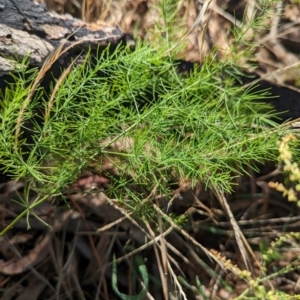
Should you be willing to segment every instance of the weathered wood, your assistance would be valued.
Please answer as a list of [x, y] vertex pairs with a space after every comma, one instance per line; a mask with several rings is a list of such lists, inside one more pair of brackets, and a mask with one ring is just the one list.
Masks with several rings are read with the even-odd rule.
[[[49, 12], [45, 5], [37, 5], [28, 0], [0, 0], [0, 77], [16, 69], [16, 60], [20, 60], [29, 55], [31, 66], [36, 66], [40, 67], [47, 56], [63, 41], [65, 47], [75, 46], [78, 55], [78, 50], [83, 49], [89, 46], [107, 45], [109, 43], [117, 43], [122, 40], [123, 34], [120, 29], [111, 27], [101, 28], [90, 25], [78, 19], [70, 17], [62, 17], [54, 13]], [[73, 47], [65, 55], [72, 56]], [[85, 41], [79, 45], [78, 41]]]
[[[101, 28], [93, 26], [72, 17], [63, 17], [48, 11], [45, 5], [37, 5], [28, 0], [0, 0], [0, 91], [4, 92], [9, 82], [13, 82], [14, 78], [11, 73], [18, 70], [21, 61], [28, 56], [29, 63], [28, 68], [41, 67], [45, 61], [53, 51], [61, 45], [66, 52], [57, 59], [47, 72], [40, 84], [45, 90], [49, 89], [54, 78], [58, 78], [63, 69], [67, 68], [72, 61], [76, 58], [76, 63], [81, 63], [84, 59], [88, 49], [92, 49], [92, 55], [96, 55], [98, 47], [106, 48], [110, 44], [116, 45], [125, 41], [125, 37], [119, 28], [115, 27], [111, 27]], [[9, 176], [0, 173], [0, 183], [8, 180]], [[26, 135], [28, 135], [28, 130], [24, 130]]]

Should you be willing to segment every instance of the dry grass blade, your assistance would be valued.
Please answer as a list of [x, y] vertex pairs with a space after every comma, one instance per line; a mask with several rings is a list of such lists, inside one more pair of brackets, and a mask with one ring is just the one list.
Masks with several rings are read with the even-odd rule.
[[[113, 227], [124, 221], [124, 220], [128, 218], [125, 216], [123, 217], [122, 217], [118, 219], [117, 220], [112, 222], [108, 224], [103, 226], [103, 227], [97, 229], [97, 234], [101, 234], [99, 233], [104, 232]], [[130, 212], [129, 215], [131, 214]]]
[[[162, 262], [164, 273], [164, 275], [167, 275], [168, 273], [168, 268], [167, 266], [168, 262], [167, 255], [167, 251], [166, 242], [164, 238], [162, 236], [161, 241], [161, 248]], [[160, 233], [163, 233], [163, 229], [161, 217], [159, 214], [158, 217], [159, 227]]]
[[[165, 261], [167, 261], [167, 256], [165, 247], [165, 243], [163, 235], [159, 235], [161, 236], [160, 243], [161, 241], [161, 260], [159, 254], [157, 244], [154, 242], [153, 245], [154, 250], [156, 258], [160, 276], [162, 284], [164, 299], [168, 300], [168, 286], [166, 269], [164, 268], [168, 267], [164, 265]], [[155, 236], [155, 235], [148, 222], [145, 222], [145, 223], [152, 238], [154, 240]]]
[[[168, 269], [170, 273], [170, 275], [173, 280], [175, 285], [178, 289], [181, 297], [183, 298], [181, 299], [187, 300], [187, 297], [184, 291], [183, 290], [182, 286], [178, 280], [178, 277], [174, 271], [170, 263], [168, 261]], [[173, 297], [172, 299], [174, 299]]]
[[160, 209], [157, 205], [153, 204], [154, 209], [166, 220], [170, 223], [171, 227], [177, 230], [183, 235], [197, 247], [201, 249], [207, 256], [217, 263], [222, 267], [223, 267], [222, 263], [220, 262], [214, 254], [209, 251], [199, 243], [191, 236], [184, 230], [179, 227], [173, 220]]
[[[20, 110], [16, 124], [15, 139], [14, 148], [17, 153], [18, 147], [18, 140], [22, 124], [23, 116], [24, 112], [29, 104], [33, 95], [41, 81], [45, 75], [50, 69], [53, 65], [63, 54], [67, 52], [71, 49], [80, 44], [87, 42], [91, 42], [91, 39], [83, 39], [71, 44], [64, 48], [64, 46], [68, 43], [68, 39], [77, 32], [74, 32], [67, 37], [47, 58], [38, 73], [33, 83], [32, 84], [28, 94], [25, 101]], [[93, 42], [105, 40], [107, 38], [101, 38], [99, 39], [92, 39]], [[78, 30], [81, 28], [79, 26]], [[114, 36], [110, 37], [113, 38]]]
[[253, 258], [256, 260], [255, 256], [251, 248], [240, 229], [239, 226], [236, 221], [225, 196], [223, 192], [216, 188], [214, 189], [213, 189], [216, 196], [221, 205], [225, 210], [229, 218], [231, 224], [233, 228], [236, 240], [242, 256], [246, 267], [249, 270], [251, 270], [251, 265], [250, 260], [248, 256], [247, 250], [251, 253]]
[[[114, 221], [102, 227], [97, 229], [97, 233], [103, 232], [120, 223], [126, 219], [128, 218], [132, 219], [131, 216], [134, 212], [126, 212], [122, 209], [115, 205], [112, 199], [110, 199], [107, 197], [102, 193], [102, 194], [105, 198], [108, 203], [109, 201], [109, 203], [123, 214], [125, 215], [125, 216]], [[159, 185], [156, 185], [149, 195], [144, 199], [141, 201], [141, 205], [146, 202], [153, 197], [156, 193], [158, 186]], [[144, 232], [144, 233], [148, 234], [145, 232]], [[118, 202], [117, 200], [116, 202]]]
[[41, 68], [34, 81], [31, 86], [30, 90], [25, 101], [20, 110], [19, 115], [17, 120], [15, 136], [15, 143], [14, 147], [16, 152], [18, 148], [18, 140], [21, 128], [22, 121], [24, 112], [31, 100], [32, 96], [34, 93], [36, 89], [48, 70], [52, 67], [55, 62], [63, 53], [63, 48], [66, 43], [66, 40], [65, 40], [48, 56]]
[[[171, 226], [169, 229], [162, 234], [157, 236], [153, 239], [147, 243], [138, 248], [123, 256], [116, 259], [116, 263], [119, 263], [126, 259], [127, 259], [132, 256], [144, 250], [155, 243], [157, 243], [161, 238], [161, 236], [165, 236], [164, 237], [171, 233], [173, 230], [173, 228]], [[111, 262], [107, 264], [104, 266], [106, 267], [112, 264], [112, 262]], [[150, 235], [149, 238], [151, 238]]]
[[[164, 55], [168, 54], [181, 44], [184, 40], [186, 40], [191, 33], [195, 30], [203, 18], [208, 8], [208, 7], [213, 0], [207, 0], [204, 4], [199, 14], [194, 23], [190, 29], [176, 44], [166, 51], [165, 50]], [[204, 34], [203, 35], [204, 37]]]
[[[244, 85], [243, 84], [243, 88], [247, 88], [251, 86], [253, 86], [257, 84], [263, 80], [268, 79], [266, 78], [271, 77], [274, 75], [282, 73], [294, 68], [298, 68], [300, 66], [300, 62], [298, 61], [296, 62], [283, 67], [279, 68], [274, 71], [260, 76], [261, 77], [257, 79]], [[298, 92], [300, 90], [294, 87], [292, 89]], [[291, 87], [289, 84], [289, 88], [291, 88]]]
[[70, 72], [72, 67], [76, 61], [78, 57], [67, 67], [69, 68], [65, 69], [61, 75], [56, 83], [54, 88], [51, 94], [50, 98], [48, 102], [47, 108], [45, 112], [45, 122], [46, 124], [48, 120], [49, 121], [50, 112], [56, 95], [61, 85], [64, 80], [68, 75]]

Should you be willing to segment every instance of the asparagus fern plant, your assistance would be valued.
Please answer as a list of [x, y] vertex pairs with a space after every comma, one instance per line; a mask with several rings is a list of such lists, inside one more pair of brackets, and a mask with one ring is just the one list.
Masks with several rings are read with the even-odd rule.
[[[37, 86], [32, 94], [32, 85], [39, 74], [39, 70], [28, 71], [25, 65], [16, 76], [15, 83], [9, 85], [1, 96], [1, 110], [0, 119], [1, 129], [0, 157], [2, 164], [2, 172], [8, 172], [16, 179], [25, 178], [28, 187], [35, 189], [40, 196], [35, 203], [25, 203], [24, 215], [49, 196], [63, 194], [85, 168], [89, 167], [91, 163], [98, 164], [100, 173], [103, 159], [111, 159], [118, 169], [118, 180], [113, 180], [109, 192], [122, 201], [129, 193], [135, 201], [141, 200], [141, 189], [129, 189], [134, 185], [142, 187], [142, 193], [148, 193], [156, 186], [167, 191], [169, 178], [182, 178], [230, 192], [232, 187], [233, 179], [239, 172], [244, 172], [246, 166], [254, 167], [254, 162], [276, 159], [277, 141], [280, 135], [288, 130], [283, 126], [278, 126], [273, 120], [276, 115], [271, 106], [262, 100], [266, 97], [266, 93], [254, 93], [251, 89], [244, 89], [237, 83], [238, 76], [231, 61], [227, 62], [218, 61], [212, 52], [200, 66], [196, 64], [189, 73], [179, 73], [178, 68], [178, 51], [165, 52], [170, 46], [152, 47], [152, 43], [138, 41], [133, 52], [130, 47], [120, 46], [113, 52], [109, 47], [95, 56], [87, 55], [84, 63], [74, 67], [54, 84], [49, 95]], [[127, 141], [129, 146], [121, 149], [113, 146], [118, 142]]]

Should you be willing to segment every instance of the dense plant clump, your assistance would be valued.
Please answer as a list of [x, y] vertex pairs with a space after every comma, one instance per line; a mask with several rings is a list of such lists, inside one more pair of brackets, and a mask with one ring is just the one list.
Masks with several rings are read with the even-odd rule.
[[[230, 75], [224, 76], [223, 71], [226, 66], [222, 63], [216, 64], [210, 58], [201, 66], [197, 66], [188, 74], [178, 74], [175, 60], [140, 42], [133, 51], [126, 47], [121, 47], [111, 54], [108, 49], [102, 52], [94, 63], [88, 55], [84, 64], [76, 67], [59, 84], [59, 89], [53, 89], [50, 99], [41, 90], [24, 106], [24, 100], [29, 96], [30, 82], [36, 76], [37, 70], [25, 83], [25, 71], [21, 73], [19, 79], [7, 89], [2, 101], [1, 123], [3, 128], [1, 136], [1, 159], [5, 171], [9, 171], [15, 178], [25, 177], [30, 186], [48, 195], [60, 193], [75, 180], [78, 176], [92, 161], [100, 166], [104, 157], [111, 160], [113, 156], [119, 171], [119, 178], [125, 178], [130, 172], [132, 181], [142, 186], [147, 186], [147, 192], [151, 191], [157, 183], [165, 187], [170, 177], [183, 178], [203, 183], [207, 187], [217, 187], [230, 192], [233, 175], [254, 161], [260, 162], [276, 158], [276, 142], [282, 129], [270, 120], [275, 116], [270, 106], [261, 100], [265, 95], [253, 94], [250, 89], [244, 90], [235, 84], [235, 78]], [[129, 144], [118, 151], [113, 145], [119, 142]], [[16, 137], [16, 123], [22, 129]]]

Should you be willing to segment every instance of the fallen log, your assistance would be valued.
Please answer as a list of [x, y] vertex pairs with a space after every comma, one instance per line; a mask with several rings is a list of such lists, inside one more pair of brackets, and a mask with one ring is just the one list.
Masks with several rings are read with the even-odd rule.
[[[0, 86], [4, 86], [3, 78], [18, 67], [18, 62], [29, 56], [29, 67], [41, 67], [46, 58], [62, 43], [64, 43], [64, 47], [69, 49], [62, 58], [74, 59], [81, 51], [91, 47], [105, 46], [122, 42], [124, 37], [123, 32], [117, 27], [98, 27], [94, 25], [90, 25], [78, 19], [71, 17], [65, 17], [48, 11], [45, 5], [37, 5], [28, 0], [0, 0]], [[60, 67], [65, 68], [67, 65], [66, 59], [60, 59], [58, 63]]]

